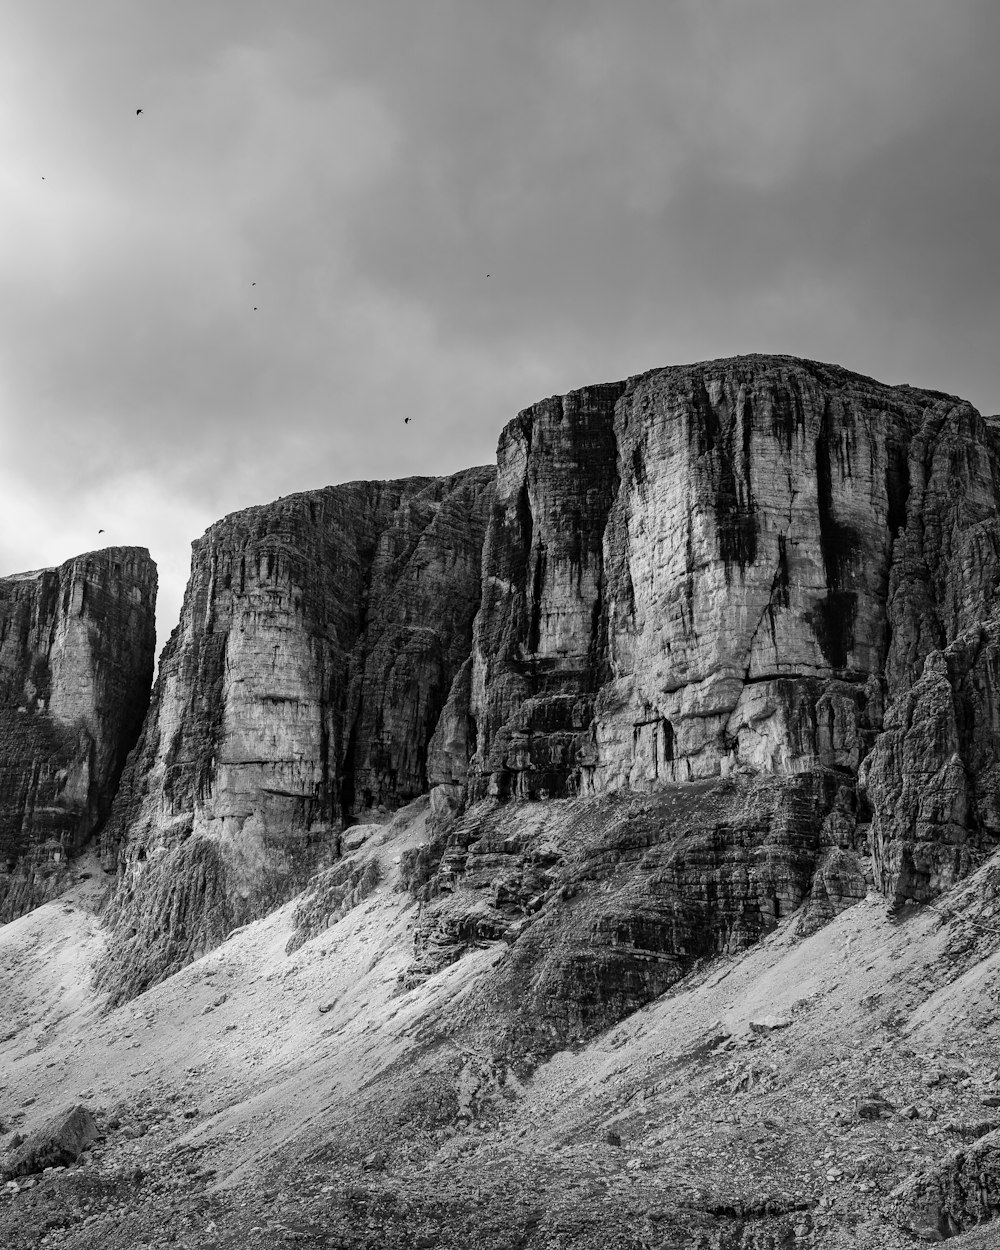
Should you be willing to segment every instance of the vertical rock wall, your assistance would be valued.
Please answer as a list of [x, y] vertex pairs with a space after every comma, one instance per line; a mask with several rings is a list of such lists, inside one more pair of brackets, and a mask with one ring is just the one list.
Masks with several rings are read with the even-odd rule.
[[112, 548], [83, 555], [54, 568], [0, 579], [0, 920], [9, 920], [52, 896], [58, 889], [62, 868], [106, 817], [127, 755], [137, 737], [147, 705], [153, 669], [156, 567], [142, 548]]
[[614, 429], [614, 408], [625, 387], [619, 384], [592, 388], [543, 402], [525, 411], [502, 432], [498, 452], [497, 493], [483, 554], [483, 602], [476, 624], [471, 682], [471, 709], [478, 729], [474, 797], [488, 790], [502, 797], [541, 797], [565, 792], [568, 776], [577, 774], [591, 748], [594, 702], [609, 661], [603, 605], [605, 529], [620, 481]]
[[888, 619], [891, 638], [885, 665], [887, 706], [883, 731], [861, 770], [873, 806], [872, 844], [880, 888], [898, 902], [928, 900], [975, 867], [1000, 840], [1000, 525], [1000, 444], [995, 423], [987, 422], [968, 405], [932, 408], [910, 448], [911, 522], [897, 539], [889, 590]]
[[851, 782], [878, 740], [864, 771], [872, 807], [872, 847], [882, 888], [901, 897], [926, 897], [960, 874], [1000, 837], [994, 626], [1000, 499], [996, 430], [968, 404], [947, 395], [881, 384], [832, 366], [788, 358], [751, 356], [655, 371], [614, 386], [592, 388], [528, 408], [500, 436], [497, 498], [485, 544], [483, 603], [475, 626], [468, 700], [468, 795], [524, 798], [649, 788], [739, 771], [785, 773], [832, 768]]
[[191, 574], [179, 623], [164, 651], [149, 716], [102, 839], [104, 862], [121, 873], [109, 917], [114, 931], [104, 979], [120, 998], [136, 992], [223, 939], [228, 931], [286, 898], [339, 849], [339, 830], [364, 808], [397, 805], [427, 789], [427, 748], [454, 679], [469, 654], [472, 620], [479, 603], [481, 550], [495, 473], [491, 466], [445, 478], [350, 484], [299, 494], [224, 518], [194, 544]]
[[[600, 791], [709, 777], [736, 765], [787, 772], [823, 764], [855, 769], [872, 729], [870, 680], [881, 671], [887, 639], [886, 610], [893, 528], [906, 522], [906, 449], [929, 401], [835, 369], [782, 358], [750, 357], [661, 371], [531, 408], [503, 433], [499, 449], [498, 502], [485, 547], [483, 609], [476, 628], [472, 698], [479, 739], [472, 769], [472, 793], [523, 794]], [[567, 514], [561, 475], [575, 454], [579, 505], [575, 515], [585, 555], [577, 565], [567, 544], [562, 578], [547, 527]], [[508, 556], [520, 546], [528, 552], [519, 564]], [[526, 718], [525, 698], [537, 700]]]

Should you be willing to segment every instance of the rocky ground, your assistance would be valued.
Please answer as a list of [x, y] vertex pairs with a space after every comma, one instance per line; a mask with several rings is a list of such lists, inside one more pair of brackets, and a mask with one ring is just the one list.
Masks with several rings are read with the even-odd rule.
[[[46, 1246], [91, 1250], [173, 1247], [693, 1247], [748, 1250], [850, 1246], [899, 1248], [942, 1235], [927, 1213], [928, 1178], [953, 1175], [958, 1152], [981, 1148], [977, 1185], [986, 1192], [1000, 1115], [1000, 932], [993, 861], [938, 903], [887, 915], [885, 900], [873, 894], [808, 936], [795, 913], [751, 951], [706, 962], [652, 1003], [583, 1044], [557, 1052], [530, 1073], [506, 1063], [468, 1022], [466, 1007], [511, 949], [504, 940], [482, 940], [425, 979], [411, 977], [425, 905], [400, 887], [400, 869], [428, 839], [426, 802], [417, 802], [387, 823], [357, 830], [358, 853], [378, 866], [341, 901], [343, 916], [299, 945], [303, 925], [315, 921], [307, 898], [238, 931], [218, 949], [132, 1002], [108, 1012], [89, 979], [105, 938], [95, 915], [106, 878], [85, 864], [71, 893], [0, 929], [0, 1141], [7, 1147], [58, 1108], [82, 1104], [94, 1112], [99, 1136], [76, 1164], [0, 1185], [0, 1244], [15, 1250]], [[988, 1223], [953, 1238], [960, 1250], [1000, 1245], [1000, 1226]]]

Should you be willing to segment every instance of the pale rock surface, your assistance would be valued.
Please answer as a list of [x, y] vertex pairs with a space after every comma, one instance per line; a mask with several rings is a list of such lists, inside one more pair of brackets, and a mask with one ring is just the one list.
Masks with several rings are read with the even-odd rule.
[[[505, 428], [498, 449], [497, 505], [485, 540], [482, 606], [475, 625], [469, 704], [469, 797], [527, 798], [649, 789], [743, 771], [784, 775], [833, 769], [851, 789], [866, 756], [864, 773], [877, 883], [890, 896], [927, 898], [967, 871], [1000, 836], [1000, 734], [995, 713], [996, 645], [989, 620], [1000, 575], [1000, 466], [996, 428], [963, 400], [906, 386], [891, 387], [832, 366], [785, 357], [751, 356], [665, 369], [538, 403]], [[824, 857], [811, 905], [815, 919], [865, 891], [854, 836]], [[944, 647], [948, 655], [921, 677], [927, 657]], [[449, 786], [460, 784], [453, 758]]]
[[103, 980], [120, 996], [128, 996], [219, 943], [229, 931], [301, 889], [312, 873], [338, 856], [341, 829], [364, 809], [395, 806], [427, 790], [427, 749], [453, 680], [469, 654], [472, 620], [480, 598], [480, 553], [495, 472], [488, 466], [441, 479], [417, 478], [385, 483], [358, 482], [292, 496], [226, 517], [193, 545], [192, 570], [179, 623], [164, 651], [150, 713], [101, 841], [103, 862], [119, 871], [119, 884], [108, 917], [114, 932]]
[[[499, 446], [498, 501], [506, 510], [487, 535], [483, 608], [476, 625], [472, 705], [480, 733], [471, 779], [472, 792], [523, 795], [642, 788], [715, 775], [739, 766], [789, 773], [821, 765], [854, 770], [879, 726], [878, 680], [887, 644], [886, 603], [894, 532], [906, 522], [908, 444], [935, 398], [873, 382], [830, 366], [778, 357], [747, 357], [655, 371], [611, 388], [596, 388], [530, 408], [504, 432]], [[568, 499], [559, 486], [568, 464], [580, 490]]]

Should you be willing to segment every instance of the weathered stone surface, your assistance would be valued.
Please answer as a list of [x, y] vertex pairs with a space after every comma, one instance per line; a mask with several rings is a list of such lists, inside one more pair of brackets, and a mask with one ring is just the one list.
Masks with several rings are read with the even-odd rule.
[[8, 1158], [3, 1167], [3, 1176], [5, 1180], [40, 1172], [47, 1167], [66, 1166], [75, 1162], [86, 1148], [98, 1135], [97, 1125], [92, 1114], [85, 1106], [79, 1104], [54, 1114], [25, 1140]]
[[324, 931], [367, 897], [380, 882], [381, 877], [378, 859], [374, 857], [352, 856], [343, 859], [316, 875], [296, 907], [293, 917], [294, 932], [286, 945], [286, 953], [292, 953], [313, 937]]
[[972, 407], [958, 402], [931, 407], [912, 442], [908, 458], [911, 521], [897, 538], [886, 606], [891, 640], [885, 660], [886, 726], [862, 772], [874, 811], [872, 827], [874, 859], [881, 888], [898, 901], [928, 899], [971, 869], [1000, 838], [1000, 718], [996, 709], [1000, 669], [996, 590], [1000, 577], [1000, 447], [996, 419], [984, 420]]
[[1000, 1132], [993, 1132], [981, 1138], [973, 1144], [953, 1152], [906, 1183], [897, 1194], [900, 1205], [899, 1220], [902, 1225], [922, 1239], [930, 1241], [944, 1240], [997, 1217], [1000, 1213]]
[[100, 844], [105, 863], [120, 870], [119, 886], [107, 916], [114, 929], [103, 981], [120, 997], [132, 994], [224, 939], [226, 933], [289, 896], [338, 853], [340, 832], [359, 809], [397, 805], [427, 790], [427, 749], [453, 680], [469, 655], [472, 620], [480, 599], [480, 553], [495, 473], [488, 466], [441, 479], [416, 478], [386, 483], [354, 483], [301, 494], [226, 517], [196, 542], [180, 623], [164, 650], [150, 713]]
[[942, 649], [928, 653], [921, 675], [910, 687], [907, 673], [889, 677], [897, 692], [886, 717], [886, 726], [861, 773], [873, 808], [872, 835], [873, 859], [881, 890], [896, 902], [929, 900], [976, 868], [1000, 840], [1000, 642], [1000, 623], [994, 617], [969, 630]]
[[76, 557], [58, 567], [0, 579], [0, 920], [10, 920], [57, 893], [64, 866], [107, 815], [125, 759], [137, 737], [146, 710], [153, 669], [156, 568], [145, 548], [110, 548]]
[[[846, 904], [842, 897], [831, 900], [825, 847], [830, 813], [847, 814], [850, 803], [841, 773], [819, 769], [792, 777], [744, 775], [668, 785], [656, 792], [615, 794], [526, 804], [479, 802], [430, 846], [409, 851], [403, 862], [404, 881], [424, 903], [414, 962], [402, 981], [410, 987], [479, 943], [503, 940], [511, 949], [469, 997], [468, 1023], [482, 1032], [484, 1043], [513, 1061], [530, 1065], [566, 1045], [581, 1042], [669, 989], [699, 961], [745, 950], [812, 899], [817, 889], [828, 916]], [[860, 859], [856, 846], [845, 836], [844, 861]]]
[[[865, 767], [877, 881], [889, 895], [926, 899], [970, 868], [1000, 837], [1000, 735], [996, 721], [996, 626], [989, 624], [1000, 573], [1000, 468], [997, 429], [961, 400], [908, 387], [890, 387], [831, 366], [783, 357], [746, 357], [655, 371], [612, 386], [591, 388], [527, 408], [500, 436], [497, 499], [485, 543], [483, 601], [475, 626], [468, 720], [468, 795], [527, 798], [644, 789], [745, 769], [789, 775], [818, 768], [842, 769], [849, 786], [878, 738], [879, 746]], [[827, 902], [818, 888], [810, 900], [814, 924], [865, 891], [858, 862], [826, 856]], [[461, 786], [455, 750], [448, 761], [450, 797]], [[920, 678], [929, 654], [948, 651]]]
[[484, 600], [475, 631], [472, 709], [479, 730], [470, 783], [472, 793], [529, 796], [643, 787], [713, 775], [737, 765], [789, 773], [823, 764], [854, 771], [880, 725], [879, 677], [887, 646], [886, 604], [894, 531], [906, 524], [907, 450], [928, 409], [950, 405], [926, 393], [888, 387], [829, 366], [778, 357], [748, 357], [662, 371], [536, 405], [505, 430], [498, 451], [498, 496], [484, 554]]

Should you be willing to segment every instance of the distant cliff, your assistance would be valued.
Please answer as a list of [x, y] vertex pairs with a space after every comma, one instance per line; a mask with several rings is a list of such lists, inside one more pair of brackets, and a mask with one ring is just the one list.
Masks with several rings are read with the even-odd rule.
[[340, 829], [365, 809], [397, 805], [427, 790], [427, 750], [453, 680], [470, 653], [472, 621], [480, 601], [481, 550], [496, 472], [487, 466], [440, 479], [415, 478], [383, 483], [358, 482], [300, 494], [226, 517], [193, 546], [192, 570], [179, 622], [164, 651], [149, 715], [100, 845], [104, 863], [121, 874], [109, 918], [115, 930], [104, 978], [120, 994], [132, 993], [220, 941], [228, 931], [293, 894], [319, 866], [337, 857]]
[[147, 706], [153, 670], [156, 566], [143, 548], [111, 548], [76, 557], [60, 566], [0, 579], [0, 920], [10, 920], [57, 893], [63, 866], [107, 816], [127, 754], [137, 738]]

